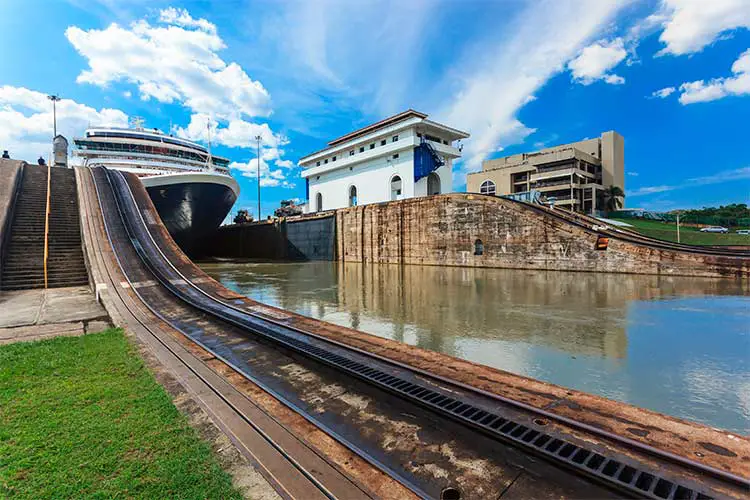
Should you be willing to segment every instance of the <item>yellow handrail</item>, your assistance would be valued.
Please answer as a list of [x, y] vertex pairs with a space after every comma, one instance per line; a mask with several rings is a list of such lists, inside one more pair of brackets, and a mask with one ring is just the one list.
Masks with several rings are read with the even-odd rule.
[[49, 227], [50, 203], [51, 168], [51, 167], [48, 163], [47, 176], [48, 176], [47, 183], [46, 203], [45, 222], [44, 254], [44, 288], [47, 289], [48, 287], [48, 249]]

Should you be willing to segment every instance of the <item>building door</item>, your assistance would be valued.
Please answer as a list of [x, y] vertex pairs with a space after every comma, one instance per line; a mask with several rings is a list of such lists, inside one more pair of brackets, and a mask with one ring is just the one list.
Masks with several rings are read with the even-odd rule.
[[323, 210], [323, 202], [322, 195], [321, 193], [317, 193], [316, 198], [316, 211], [318, 211], [318, 212]]
[[349, 207], [352, 207], [357, 206], [357, 190], [356, 186], [351, 185], [349, 191]]
[[401, 178], [397, 175], [392, 177], [390, 182], [391, 196], [392, 201], [398, 200], [402, 198], [402, 182]]
[[438, 174], [433, 172], [428, 175], [427, 180], [427, 194], [428, 196], [440, 194], [441, 193], [440, 178]]

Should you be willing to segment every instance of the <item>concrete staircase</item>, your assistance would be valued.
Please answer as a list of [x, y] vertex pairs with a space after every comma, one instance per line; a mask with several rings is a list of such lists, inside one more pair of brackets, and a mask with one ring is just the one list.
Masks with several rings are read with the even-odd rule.
[[[44, 287], [44, 242], [47, 178], [47, 167], [25, 165], [23, 173], [22, 184], [15, 207], [8, 248], [3, 262], [0, 286], [3, 290], [14, 290]], [[75, 178], [73, 169], [51, 168], [51, 204], [48, 262], [48, 288], [56, 287], [86, 285], [88, 281], [82, 250]]]
[[63, 168], [51, 168], [51, 186], [49, 235], [48, 274], [48, 284], [50, 288], [66, 286], [80, 286], [88, 284], [88, 277], [83, 254], [75, 173], [73, 169]]

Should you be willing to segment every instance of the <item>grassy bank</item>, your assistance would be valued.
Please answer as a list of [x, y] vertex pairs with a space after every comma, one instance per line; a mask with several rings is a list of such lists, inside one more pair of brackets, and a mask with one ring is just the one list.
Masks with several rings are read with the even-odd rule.
[[[733, 231], [727, 234], [707, 233], [700, 232], [698, 228], [685, 226], [680, 225], [680, 242], [685, 244], [696, 245], [750, 245], [750, 236], [737, 234]], [[651, 220], [635, 219], [615, 219], [632, 225], [634, 227], [626, 229], [634, 230], [648, 236], [668, 241], [677, 242], [677, 236], [676, 225], [673, 223], [665, 223]]]
[[229, 477], [219, 466], [209, 446], [203, 442], [172, 403], [169, 396], [147, 370], [120, 330], [112, 329], [100, 334], [30, 343], [13, 344], [0, 347], [0, 497], [40, 498], [121, 497], [166, 498], [240, 498]]

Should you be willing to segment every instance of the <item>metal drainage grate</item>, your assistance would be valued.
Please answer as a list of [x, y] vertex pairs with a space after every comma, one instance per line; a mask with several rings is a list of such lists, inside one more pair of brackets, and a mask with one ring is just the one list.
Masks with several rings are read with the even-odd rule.
[[[190, 305], [251, 331], [267, 339], [286, 346], [297, 352], [364, 380], [409, 400], [427, 407], [438, 413], [481, 429], [486, 433], [553, 460], [608, 484], [630, 491], [641, 497], [672, 500], [709, 500], [713, 498], [694, 489], [637, 468], [636, 464], [627, 464], [550, 435], [421, 386], [301, 340], [291, 335], [252, 323], [265, 320], [249, 313], [233, 309], [229, 310], [242, 315], [230, 314], [226, 305], [202, 295], [197, 299], [184, 288], [176, 287], [146, 251], [141, 241], [134, 242], [137, 251], [165, 287]], [[123, 202], [123, 193], [117, 191], [130, 188], [116, 182], [119, 188], [115, 190]], [[124, 216], [132, 230], [133, 221]], [[130, 234], [140, 234], [137, 230]]]

